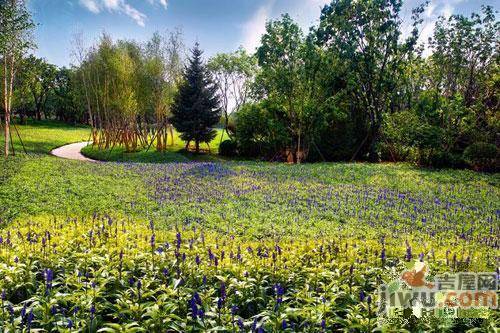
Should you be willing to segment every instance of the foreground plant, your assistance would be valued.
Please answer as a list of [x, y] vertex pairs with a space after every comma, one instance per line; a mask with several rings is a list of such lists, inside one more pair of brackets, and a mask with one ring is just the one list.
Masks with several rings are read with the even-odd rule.
[[[41, 218], [13, 223], [0, 233], [0, 288], [2, 292], [0, 323], [6, 331], [41, 329], [62, 332], [129, 332], [202, 331], [209, 330], [271, 332], [280, 331], [301, 331], [318, 332], [353, 328], [360, 331], [371, 331], [377, 327], [375, 308], [377, 299], [376, 290], [379, 284], [393, 278], [394, 272], [402, 268], [408, 254], [403, 247], [389, 246], [380, 240], [360, 242], [356, 239], [343, 236], [311, 239], [271, 238], [259, 241], [245, 239], [230, 233], [215, 233], [197, 226], [180, 225], [176, 228], [164, 230], [152, 221], [145, 223], [94, 215], [90, 218]], [[446, 252], [437, 250], [430, 262], [435, 270], [451, 270], [445, 263]], [[470, 264], [471, 269], [488, 269], [478, 261]], [[410, 329], [424, 329], [429, 328], [417, 322]], [[450, 329], [464, 322], [449, 322]], [[489, 325], [493, 319], [483, 321], [482, 325]], [[414, 250], [421, 246], [415, 243]]]

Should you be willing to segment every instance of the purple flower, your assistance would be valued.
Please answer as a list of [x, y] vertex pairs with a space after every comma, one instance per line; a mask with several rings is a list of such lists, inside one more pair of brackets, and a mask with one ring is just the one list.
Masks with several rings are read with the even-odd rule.
[[412, 251], [411, 246], [407, 246], [406, 251], [406, 255], [405, 257], [406, 261], [410, 261], [412, 258]]
[[46, 281], [46, 285], [47, 293], [52, 287], [53, 275], [53, 271], [50, 269], [46, 269], [44, 272], [44, 276]]
[[33, 309], [31, 309], [27, 319], [27, 324], [28, 328], [30, 328], [33, 320], [34, 318]]
[[221, 282], [220, 290], [220, 294], [222, 299], [225, 299], [227, 295], [226, 292], [226, 287], [224, 282]]
[[284, 330], [286, 330], [288, 326], [286, 321], [287, 320], [283, 319], [281, 324], [281, 328]]
[[237, 324], [241, 331], [242, 330], [243, 332], [244, 328], [244, 324], [242, 319], [240, 318], [238, 318], [237, 323]]
[[384, 247], [381, 252], [381, 256], [380, 256], [382, 261], [385, 261], [386, 259], [386, 251]]
[[197, 303], [195, 298], [194, 297], [189, 301], [192, 314], [192, 318], [195, 319], [197, 319], [198, 312], [198, 308]]
[[360, 301], [363, 302], [365, 300], [366, 296], [364, 292], [365, 291], [360, 291], [359, 296]]
[[150, 242], [151, 248], [154, 249], [155, 245], [155, 238], [156, 240], [155, 235], [154, 233], [151, 237]]
[[95, 316], [96, 308], [95, 310], [95, 306], [93, 303], [90, 308], [90, 316], [91, 320], [93, 320]]
[[176, 244], [178, 250], [181, 246], [182, 241], [180, 232], [177, 232], [176, 237], [176, 241], [177, 243]]

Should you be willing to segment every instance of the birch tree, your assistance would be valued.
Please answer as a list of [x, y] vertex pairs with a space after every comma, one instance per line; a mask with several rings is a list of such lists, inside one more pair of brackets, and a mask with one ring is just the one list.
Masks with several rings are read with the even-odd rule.
[[0, 0], [0, 58], [2, 62], [2, 75], [1, 79], [2, 93], [2, 101], [4, 112], [4, 133], [5, 141], [4, 154], [6, 159], [10, 151], [10, 130], [12, 103], [14, 88], [15, 77], [20, 67], [20, 61], [27, 51], [34, 47], [32, 39], [32, 31], [35, 26], [31, 18], [31, 15], [27, 9], [23, 0]]

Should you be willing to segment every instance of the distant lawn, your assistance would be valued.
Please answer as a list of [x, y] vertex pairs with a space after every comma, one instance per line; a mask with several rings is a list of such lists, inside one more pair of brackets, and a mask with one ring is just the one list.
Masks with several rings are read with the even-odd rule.
[[[12, 138], [15, 154], [19, 155], [23, 155], [24, 151], [21, 139], [28, 154], [48, 154], [52, 150], [65, 144], [86, 141], [90, 139], [90, 127], [82, 125], [75, 126], [55, 121], [49, 120], [37, 121], [29, 120], [27, 124], [23, 125], [16, 123], [15, 127], [12, 125]], [[117, 147], [103, 151], [91, 146], [85, 148], [82, 152], [87, 156], [97, 160], [123, 162], [164, 163], [172, 162], [201, 161], [217, 161], [222, 160], [218, 155], [218, 149], [223, 131], [219, 128], [217, 137], [210, 143], [210, 154], [206, 145], [202, 145], [201, 148], [204, 152], [198, 155], [184, 151], [185, 146], [185, 142], [180, 139], [178, 133], [174, 132], [175, 137], [174, 144], [167, 147], [167, 151], [163, 153], [157, 152], [154, 143], [149, 150], [145, 148], [133, 153], [127, 153], [123, 147]], [[3, 155], [4, 139], [3, 132], [0, 136], [0, 156]], [[223, 140], [228, 139], [225, 133]], [[171, 139], [169, 136], [169, 144]]]
[[[90, 158], [103, 161], [126, 162], [159, 163], [179, 162], [198, 161], [217, 161], [224, 160], [218, 154], [219, 145], [222, 140], [228, 139], [227, 134], [223, 134], [223, 130], [218, 129], [217, 137], [211, 142], [209, 154], [207, 144], [202, 144], [200, 147], [204, 153], [196, 154], [185, 151], [185, 142], [181, 140], [178, 133], [174, 130], [174, 144], [167, 146], [167, 152], [157, 152], [155, 144], [151, 145], [150, 149], [143, 148], [135, 152], [127, 153], [123, 147], [115, 147], [111, 149], [99, 149], [90, 145], [82, 150], [83, 154]], [[171, 139], [169, 135], [168, 143], [171, 144]]]
[[[71, 143], [85, 141], [89, 140], [90, 128], [86, 126], [74, 126], [55, 121], [30, 121], [25, 125], [17, 124], [11, 127], [12, 133], [12, 139], [14, 146], [14, 150], [16, 154], [24, 153], [21, 139], [28, 154], [47, 154], [53, 149], [66, 144]], [[0, 141], [1, 150], [0, 155], [3, 155], [4, 147], [3, 129], [2, 131]], [[19, 132], [17, 134], [16, 127]]]

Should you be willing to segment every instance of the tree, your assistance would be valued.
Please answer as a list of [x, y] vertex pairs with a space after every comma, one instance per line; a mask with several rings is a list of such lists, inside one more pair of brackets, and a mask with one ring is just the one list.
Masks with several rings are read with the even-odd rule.
[[23, 76], [25, 79], [33, 98], [35, 110], [35, 116], [37, 120], [41, 120], [42, 116], [42, 113], [47, 117], [45, 110], [45, 105], [48, 97], [55, 86], [57, 75], [57, 67], [46, 62], [48, 61], [31, 55], [23, 60]]
[[168, 135], [170, 131], [171, 145], [174, 145], [174, 135], [172, 126], [169, 121], [170, 109], [180, 81], [182, 77], [182, 55], [183, 48], [182, 35], [180, 31], [171, 32], [168, 37], [164, 37], [157, 33], [154, 34], [151, 40], [147, 42], [144, 48], [139, 72], [138, 87], [140, 103], [145, 112], [145, 117], [149, 123], [154, 124], [152, 140], [156, 140], [156, 150], [162, 152], [166, 150]]
[[14, 89], [15, 76], [19, 68], [19, 63], [26, 51], [33, 47], [31, 35], [34, 24], [23, 0], [0, 0], [0, 57], [3, 63], [2, 78], [2, 93], [5, 127], [4, 125], [5, 145], [4, 153], [7, 158], [10, 150], [10, 125], [11, 119], [12, 101]]
[[280, 20], [268, 22], [266, 26], [266, 32], [262, 38], [262, 44], [257, 51], [258, 63], [261, 69], [257, 76], [256, 83], [262, 98], [267, 99], [274, 105], [278, 106], [282, 112], [281, 116], [289, 133], [289, 144], [286, 148], [288, 160], [299, 163], [306, 158], [309, 145], [312, 141], [315, 130], [319, 128], [318, 121], [321, 117], [321, 107], [317, 95], [317, 75], [320, 69], [320, 63], [317, 51], [310, 38], [305, 39], [299, 26], [286, 13]]
[[400, 13], [402, 4], [402, 0], [334, 0], [331, 4], [324, 7], [317, 32], [318, 43], [333, 58], [337, 60], [345, 77], [345, 87], [339, 91], [345, 93], [351, 102], [350, 106], [352, 119], [358, 119], [358, 124], [354, 131], [363, 135], [357, 140], [352, 159], [356, 159], [362, 151], [371, 160], [378, 159], [376, 149], [379, 138], [384, 113], [391, 110], [391, 102], [397, 96], [399, 89], [399, 82], [404, 68], [402, 64], [409, 59], [416, 45], [418, 34], [417, 26], [423, 7], [419, 7], [413, 12], [414, 28], [409, 38], [405, 41], [401, 42], [401, 22]]
[[195, 151], [199, 153], [201, 141], [208, 144], [216, 137], [216, 131], [212, 128], [220, 121], [221, 111], [219, 97], [217, 94], [217, 87], [212, 80], [210, 74], [202, 61], [202, 52], [197, 43], [192, 51], [192, 56], [185, 71], [184, 78], [184, 82], [180, 85], [178, 94], [175, 97], [172, 109], [172, 115], [171, 122], [181, 134], [181, 138], [187, 142], [186, 149], [191, 141], [195, 141]]
[[232, 53], [219, 53], [208, 61], [208, 67], [212, 74], [219, 89], [219, 94], [221, 98], [221, 106], [223, 111], [225, 128], [224, 129], [228, 136], [231, 137], [231, 132], [229, 129], [229, 115], [238, 111], [249, 99], [251, 84], [256, 72], [256, 63], [255, 58], [247, 53], [243, 48], [239, 48], [238, 50]]
[[57, 71], [56, 77], [52, 93], [48, 96], [47, 101], [46, 112], [50, 112], [56, 116], [58, 120], [73, 124], [80, 123], [85, 123], [85, 113], [83, 100], [79, 101], [79, 91], [77, 88], [77, 78], [74, 70], [63, 67]]

